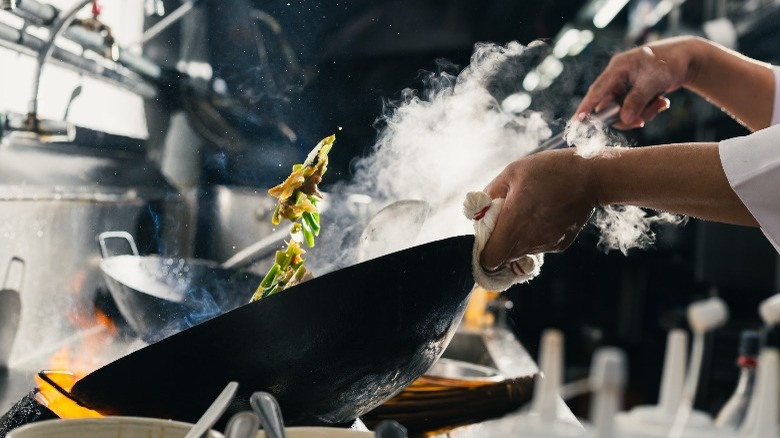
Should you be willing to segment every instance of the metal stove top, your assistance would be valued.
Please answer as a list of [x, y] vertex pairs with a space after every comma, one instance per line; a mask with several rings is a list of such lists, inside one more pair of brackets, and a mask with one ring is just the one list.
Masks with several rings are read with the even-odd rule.
[[35, 372], [9, 369], [2, 369], [0, 372], [0, 415], [6, 412], [24, 396], [37, 386], [33, 379]]

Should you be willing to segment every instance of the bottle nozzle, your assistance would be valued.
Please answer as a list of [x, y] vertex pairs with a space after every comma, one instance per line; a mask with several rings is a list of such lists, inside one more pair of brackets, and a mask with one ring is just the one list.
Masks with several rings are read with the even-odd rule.
[[687, 313], [689, 325], [696, 334], [703, 334], [721, 326], [728, 320], [728, 309], [724, 301], [716, 297], [696, 302], [689, 305]]
[[763, 321], [768, 325], [772, 325], [780, 323], [780, 293], [768, 298], [762, 302], [759, 307], [759, 313]]

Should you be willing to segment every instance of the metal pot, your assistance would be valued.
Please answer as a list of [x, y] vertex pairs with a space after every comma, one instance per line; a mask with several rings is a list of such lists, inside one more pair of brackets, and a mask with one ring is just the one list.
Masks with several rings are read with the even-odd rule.
[[[109, 290], [121, 313], [133, 330], [145, 341], [153, 343], [228, 311], [248, 302], [263, 278], [253, 273], [238, 269], [224, 269], [214, 262], [195, 259], [174, 258], [155, 255], [140, 256], [132, 236], [127, 231], [102, 232], [98, 238], [102, 257], [100, 268]], [[125, 239], [133, 254], [109, 256], [106, 243], [108, 239]]]

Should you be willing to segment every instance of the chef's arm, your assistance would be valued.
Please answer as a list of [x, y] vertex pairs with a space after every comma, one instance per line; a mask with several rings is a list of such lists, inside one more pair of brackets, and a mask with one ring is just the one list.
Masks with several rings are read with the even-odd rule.
[[693, 54], [692, 71], [686, 87], [708, 99], [753, 131], [770, 126], [774, 106], [775, 88], [775, 78], [770, 65], [747, 57], [716, 44], [699, 38], [692, 38], [691, 47]]
[[624, 204], [683, 214], [707, 220], [749, 226], [759, 225], [731, 187], [722, 166], [717, 143], [694, 143], [611, 150], [602, 156], [581, 160], [595, 195], [597, 205]]
[[661, 40], [617, 54], [590, 87], [577, 110], [577, 114], [588, 114], [612, 101], [622, 102], [621, 121], [616, 126], [620, 128], [636, 127], [651, 119], [658, 113], [668, 108], [669, 100], [662, 96], [683, 86], [706, 98], [733, 116], [741, 123], [753, 131], [768, 127], [771, 122], [775, 96], [775, 77], [770, 65], [744, 56], [717, 44], [698, 37], [685, 36]]
[[494, 229], [481, 255], [482, 267], [492, 270], [528, 254], [565, 250], [573, 241], [596, 207], [614, 204], [632, 205], [681, 214], [708, 220], [757, 227], [757, 222], [732, 189], [722, 167], [716, 142], [694, 144], [680, 144], [624, 149], [609, 149], [599, 156], [588, 158], [580, 157], [573, 148], [533, 154], [510, 164], [483, 190], [493, 198], [506, 198]]

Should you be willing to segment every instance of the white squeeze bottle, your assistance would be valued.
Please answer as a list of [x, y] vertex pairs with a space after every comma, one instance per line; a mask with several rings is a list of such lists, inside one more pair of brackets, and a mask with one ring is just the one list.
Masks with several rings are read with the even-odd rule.
[[626, 379], [626, 362], [624, 353], [620, 349], [609, 347], [602, 347], [595, 352], [592, 362], [589, 380], [593, 393], [591, 407], [589, 431], [588, 436], [592, 438], [620, 438], [615, 422], [615, 418], [622, 406], [622, 400]]
[[778, 338], [780, 334], [777, 328], [767, 337], [766, 344], [759, 355], [756, 380], [756, 387], [750, 402], [746, 418], [736, 435], [740, 438], [775, 438], [779, 436], [780, 430], [778, 426], [778, 401], [779, 391], [778, 380], [780, 372], [780, 354]]
[[530, 409], [526, 412], [503, 419], [496, 425], [495, 433], [491, 434], [491, 438], [508, 438], [512, 437], [537, 438], [587, 437], [586, 431], [574, 418], [559, 395], [559, 391], [563, 381], [563, 356], [564, 336], [559, 330], [549, 329], [543, 333], [539, 356], [539, 366], [541, 373], [537, 378]]
[[625, 414], [618, 414], [616, 421], [620, 436], [628, 438], [683, 438], [704, 437], [713, 438], [732, 435], [722, 434], [715, 428], [709, 415], [693, 409], [693, 400], [696, 392], [704, 349], [704, 337], [706, 333], [724, 324], [728, 318], [728, 310], [724, 302], [717, 297], [691, 303], [688, 308], [688, 321], [694, 335], [694, 339], [690, 363], [686, 374], [686, 362], [687, 336], [683, 330], [671, 330], [668, 336], [664, 367], [658, 406], [640, 406]]
[[758, 361], [756, 381], [756, 388], [750, 401], [746, 418], [736, 435], [740, 438], [775, 438], [779, 436], [780, 430], [778, 423], [778, 398], [780, 394], [780, 386], [778, 382], [780, 371], [780, 329], [780, 293], [760, 303], [759, 313], [766, 325], [761, 352]]
[[715, 421], [716, 427], [732, 430], [737, 430], [744, 420], [755, 385], [755, 380], [757, 360], [760, 349], [760, 343], [759, 332], [752, 330], [741, 331], [737, 362], [739, 369], [739, 376], [736, 388], [733, 394], [719, 411]]

